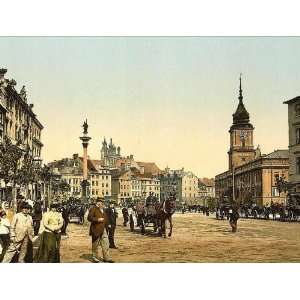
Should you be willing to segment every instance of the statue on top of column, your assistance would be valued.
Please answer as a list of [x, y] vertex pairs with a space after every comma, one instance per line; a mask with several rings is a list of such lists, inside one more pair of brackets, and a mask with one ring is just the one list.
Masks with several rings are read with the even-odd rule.
[[87, 134], [88, 132], [88, 127], [87, 118], [86, 120], [83, 125], [84, 126], [82, 126], [84, 130], [83, 134]]

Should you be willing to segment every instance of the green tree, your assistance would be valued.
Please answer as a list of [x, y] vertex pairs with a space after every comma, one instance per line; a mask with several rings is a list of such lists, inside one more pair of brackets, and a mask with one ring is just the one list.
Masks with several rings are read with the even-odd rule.
[[61, 180], [54, 181], [52, 185], [52, 188], [56, 197], [56, 198], [65, 197], [66, 197], [66, 193], [70, 191], [71, 188], [69, 184], [64, 180], [60, 179]]
[[[6, 187], [8, 183], [11, 183], [14, 189], [16, 184], [19, 180], [19, 175], [18, 170], [21, 158], [22, 158], [23, 153], [19, 146], [21, 146], [20, 145], [19, 141], [15, 146], [12, 142], [8, 137], [5, 137], [3, 141], [0, 145], [0, 179], [4, 180]], [[6, 199], [7, 197], [7, 191], [6, 193]]]

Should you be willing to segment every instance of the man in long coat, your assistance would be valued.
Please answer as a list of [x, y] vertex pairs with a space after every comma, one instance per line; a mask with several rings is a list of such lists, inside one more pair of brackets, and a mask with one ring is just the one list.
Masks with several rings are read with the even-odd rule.
[[108, 231], [109, 247], [112, 248], [117, 249], [116, 245], [115, 244], [114, 237], [116, 226], [116, 220], [118, 216], [118, 214], [115, 207], [115, 201], [114, 203], [113, 201], [109, 203], [109, 207], [106, 209], [106, 213], [108, 217]]
[[96, 205], [90, 208], [87, 220], [91, 222], [90, 229], [90, 234], [92, 237], [92, 255], [94, 262], [100, 262], [101, 260], [99, 254], [99, 247], [102, 247], [103, 259], [104, 262], [113, 262], [110, 256], [109, 249], [109, 243], [107, 233], [107, 228], [109, 223], [108, 218], [104, 210], [104, 199], [98, 197], [96, 200]]

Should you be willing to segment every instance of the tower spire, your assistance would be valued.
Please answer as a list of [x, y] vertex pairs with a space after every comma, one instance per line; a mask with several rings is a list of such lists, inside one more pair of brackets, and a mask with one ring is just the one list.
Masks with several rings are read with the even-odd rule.
[[241, 79], [242, 73], [240, 73], [239, 83], [240, 81], [239, 88], [239, 102], [242, 103], [243, 101], [242, 88]]

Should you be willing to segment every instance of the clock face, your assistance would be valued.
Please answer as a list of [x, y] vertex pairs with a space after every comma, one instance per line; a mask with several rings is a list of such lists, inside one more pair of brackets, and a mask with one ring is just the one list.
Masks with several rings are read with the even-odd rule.
[[240, 134], [240, 138], [243, 139], [245, 139], [247, 136], [247, 131], [243, 130], [241, 130]]

